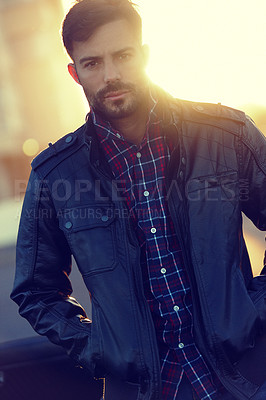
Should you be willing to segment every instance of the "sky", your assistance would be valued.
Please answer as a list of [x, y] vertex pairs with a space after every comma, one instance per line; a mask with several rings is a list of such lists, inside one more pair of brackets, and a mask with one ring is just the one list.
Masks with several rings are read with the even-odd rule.
[[[150, 46], [150, 60], [147, 71], [152, 80], [176, 97], [195, 101], [218, 102], [234, 107], [249, 104], [266, 105], [266, 0], [260, 0], [169, 0], [135, 0], [143, 20], [143, 41]], [[74, 0], [62, 0], [66, 12]]]

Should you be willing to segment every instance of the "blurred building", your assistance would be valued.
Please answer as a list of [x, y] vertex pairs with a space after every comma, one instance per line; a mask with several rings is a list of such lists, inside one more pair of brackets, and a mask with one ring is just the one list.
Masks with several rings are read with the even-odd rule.
[[41, 150], [46, 147], [49, 141], [53, 141], [83, 123], [85, 112], [81, 93], [69, 76], [66, 67], [68, 60], [63, 48], [60, 35], [61, 25], [63, 17], [63, 8], [60, 0], [0, 0], [0, 51], [1, 55], [0, 72], [0, 179], [1, 183], [0, 200], [14, 195], [16, 183], [14, 182], [28, 178], [30, 160]]

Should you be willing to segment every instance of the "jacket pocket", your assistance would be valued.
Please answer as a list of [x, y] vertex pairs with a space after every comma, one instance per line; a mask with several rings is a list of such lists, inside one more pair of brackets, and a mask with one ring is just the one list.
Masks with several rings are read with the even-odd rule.
[[236, 189], [238, 184], [238, 177], [237, 172], [229, 170], [231, 171], [226, 171], [212, 175], [208, 175], [196, 177], [189, 180], [186, 185], [186, 192], [187, 196], [190, 201], [196, 201], [201, 200], [208, 201], [232, 201], [236, 199], [238, 192]]
[[86, 276], [98, 273], [102, 273], [114, 269], [116, 264], [115, 227], [115, 214], [112, 204], [102, 203], [90, 205], [68, 209], [61, 212], [59, 218], [59, 226], [64, 231], [75, 259], [82, 275]]

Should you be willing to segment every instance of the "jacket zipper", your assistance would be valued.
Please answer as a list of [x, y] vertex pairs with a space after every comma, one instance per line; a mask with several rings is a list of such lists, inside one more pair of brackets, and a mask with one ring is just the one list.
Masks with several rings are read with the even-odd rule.
[[[154, 332], [152, 328], [153, 327], [153, 323], [149, 308], [144, 294], [142, 275], [140, 265], [138, 262], [138, 268], [132, 271], [133, 275], [135, 271], [136, 277], [136, 282], [138, 285], [138, 289], [140, 297], [140, 303], [144, 309], [147, 323], [146, 325], [148, 330], [150, 342], [151, 354], [154, 360], [153, 365], [154, 377], [153, 384], [154, 386], [154, 382], [158, 384], [155, 386], [154, 397], [152, 397], [152, 400], [160, 400], [160, 369], [160, 363], [157, 351], [154, 351], [155, 349], [157, 350], [157, 341]], [[137, 250], [138, 254], [138, 261], [140, 258], [140, 252], [139, 245], [134, 234], [133, 235], [131, 224], [128, 218], [126, 224], [130, 234], [130, 236], [134, 245]], [[143, 327], [139, 327], [141, 332], [142, 329], [143, 331]]]
[[[182, 253], [184, 264], [185, 269], [188, 273], [192, 297], [193, 316], [194, 314], [195, 316], [193, 319], [194, 329], [200, 331], [200, 325], [198, 322], [198, 316], [201, 314], [198, 304], [195, 300], [197, 296], [197, 290], [195, 280], [194, 272], [191, 266], [192, 261], [189, 260], [189, 256], [187, 251], [185, 245], [181, 231], [182, 224], [184, 227], [183, 231], [188, 232], [187, 214], [184, 203], [185, 201], [185, 192], [180, 184], [179, 188], [181, 194], [182, 210], [182, 215], [184, 216], [184, 220], [182, 222], [177, 208], [177, 207], [174, 201], [173, 202], [173, 197], [170, 192], [168, 203], [169, 210], [174, 226], [175, 230]], [[166, 174], [166, 182], [167, 192], [170, 188], [169, 181], [169, 174], [170, 168], [173, 163], [174, 157], [176, 153], [178, 159], [181, 157], [180, 152], [178, 154], [178, 147], [176, 147], [171, 155], [168, 167], [168, 171]], [[208, 360], [212, 366], [212, 363], [207, 356], [207, 350], [203, 341], [201, 340], [200, 346], [205, 349], [205, 353]], [[175, 173], [175, 178], [181, 172], [179, 168]], [[182, 146], [181, 142], [179, 145]]]
[[[182, 206], [182, 214], [185, 218], [183, 225], [182, 223], [175, 203], [172, 198], [171, 193], [168, 201], [169, 211], [173, 221], [175, 230], [181, 249], [183, 257], [185, 269], [188, 271], [188, 278], [189, 278], [192, 297], [192, 305], [194, 318], [193, 319], [194, 330], [200, 332], [201, 328], [198, 319], [201, 313], [197, 301], [195, 301], [197, 294], [194, 272], [191, 265], [188, 254], [186, 250], [180, 227], [184, 225], [184, 232], [188, 231], [187, 212], [184, 205], [185, 197], [185, 192], [183, 191], [181, 185], [180, 189], [182, 197], [181, 196]], [[208, 353], [208, 351], [202, 338], [200, 334], [197, 338], [200, 338], [200, 348], [204, 349], [204, 356], [211, 366], [215, 373], [215, 365]], [[168, 172], [170, 169], [170, 167], [173, 162], [174, 156], [173, 158], [174, 153], [177, 153], [177, 148], [175, 148], [171, 157], [168, 167]], [[226, 388], [228, 386], [224, 379], [219, 374], [219, 378]], [[166, 182], [167, 190], [169, 190], [169, 180], [166, 173]], [[179, 168], [175, 174], [175, 178], [179, 173]], [[194, 256], [191, 254], [191, 258]], [[214, 344], [215, 348], [216, 346], [215, 342]], [[226, 368], [225, 366], [222, 368]]]
[[[153, 366], [154, 376], [154, 380], [152, 380], [153, 384], [157, 382], [159, 383], [155, 387], [155, 392], [154, 390], [155, 396], [151, 399], [154, 400], [160, 400], [160, 375], [159, 377], [160, 365], [159, 358], [157, 352], [153, 350], [157, 349], [157, 343], [156, 338], [154, 332], [151, 332], [151, 328], [153, 325], [152, 319], [144, 293], [142, 281], [142, 278], [140, 266], [137, 269], [137, 278], [139, 293], [143, 301], [140, 303], [143, 305], [146, 317], [147, 324], [147, 328], [149, 332], [149, 339], [151, 351], [152, 356], [154, 361]], [[138, 257], [139, 255], [139, 246], [136, 239], [135, 235], [133, 235], [131, 227], [128, 218], [126, 224], [129, 231], [131, 239], [135, 246], [138, 250]], [[110, 176], [106, 175], [95, 166], [92, 164], [93, 169], [100, 178], [102, 177], [105, 181], [107, 180], [110, 184]], [[90, 160], [91, 146], [92, 138], [89, 138], [86, 144], [89, 154], [88, 156]], [[142, 327], [139, 327], [141, 332]], [[129, 251], [126, 252], [129, 254]], [[130, 264], [128, 260], [129, 266]], [[150, 398], [146, 400], [150, 400]], [[123, 206], [120, 207], [123, 208]], [[128, 250], [128, 244], [127, 247]]]

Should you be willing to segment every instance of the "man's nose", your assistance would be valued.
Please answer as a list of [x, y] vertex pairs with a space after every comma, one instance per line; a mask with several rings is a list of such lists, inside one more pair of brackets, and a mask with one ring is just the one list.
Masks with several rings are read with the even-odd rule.
[[115, 63], [111, 61], [106, 63], [105, 62], [104, 73], [104, 80], [106, 84], [110, 83], [111, 82], [116, 81], [121, 79], [121, 77], [119, 69], [115, 64]]

